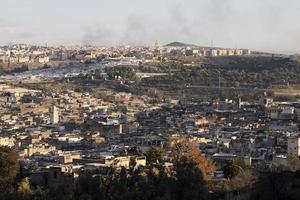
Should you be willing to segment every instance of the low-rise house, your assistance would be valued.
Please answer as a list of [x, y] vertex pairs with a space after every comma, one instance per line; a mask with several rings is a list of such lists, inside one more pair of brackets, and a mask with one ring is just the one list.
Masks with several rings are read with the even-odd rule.
[[11, 137], [0, 137], [0, 146], [14, 147], [15, 145], [15, 139]]

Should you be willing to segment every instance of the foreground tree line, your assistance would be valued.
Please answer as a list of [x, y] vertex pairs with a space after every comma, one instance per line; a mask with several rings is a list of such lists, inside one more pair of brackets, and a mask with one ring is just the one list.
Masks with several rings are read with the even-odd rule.
[[231, 160], [221, 169], [224, 171], [225, 179], [216, 181], [211, 177], [212, 172], [216, 170], [213, 162], [201, 154], [199, 150], [195, 145], [184, 140], [181, 141], [173, 143], [171, 150], [173, 166], [166, 166], [162, 164], [164, 152], [160, 149], [154, 148], [150, 148], [146, 154], [148, 162], [146, 167], [136, 167], [134, 161], [131, 162], [129, 169], [123, 168], [115, 173], [106, 175], [82, 174], [79, 176], [78, 183], [79, 187], [71, 193], [67, 193], [61, 188], [51, 192], [48, 188], [32, 187], [30, 181], [23, 172], [19, 170], [18, 156], [11, 149], [0, 147], [0, 200], [13, 199], [19, 200], [42, 199], [67, 199], [90, 200], [124, 200], [128, 199], [145, 200], [190, 200], [213, 199], [291, 199], [298, 199], [300, 192], [300, 172], [296, 172], [277, 170], [266, 170], [255, 176], [248, 170], [235, 160]]

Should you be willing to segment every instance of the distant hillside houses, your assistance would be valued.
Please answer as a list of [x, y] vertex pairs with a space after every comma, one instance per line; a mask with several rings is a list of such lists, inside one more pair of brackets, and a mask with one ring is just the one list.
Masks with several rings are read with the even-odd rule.
[[57, 61], [71, 61], [83, 63], [87, 61], [92, 62], [90, 61], [98, 62], [109, 59], [112, 60], [129, 59], [130, 61], [148, 59], [158, 58], [161, 56], [186, 56], [207, 57], [230, 56], [242, 56], [251, 54], [251, 51], [247, 49], [225, 48], [211, 47], [204, 47], [176, 42], [164, 46], [132, 47], [128, 46], [118, 47], [100, 47], [84, 46], [66, 47], [62, 46], [56, 47], [25, 45], [20, 44], [0, 47], [0, 64], [4, 63], [8, 66], [12, 64], [26, 65], [32, 63], [37, 63], [41, 65], [51, 62], [51, 65]]
[[50, 62], [50, 59], [46, 52], [43, 53], [39, 52], [30, 52], [12, 51], [1, 51], [0, 49], [0, 63], [14, 63], [18, 64], [33, 63], [46, 63]]
[[233, 49], [213, 48], [208, 48], [188, 47], [171, 47], [167, 46], [169, 47], [164, 47], [160, 49], [160, 53], [163, 54], [167, 54], [173, 56], [192, 56], [209, 57], [228, 56], [237, 56], [250, 55], [251, 53], [252, 52], [248, 49]]
[[202, 47], [201, 47], [194, 45], [186, 44], [178, 42], [173, 42], [161, 48], [160, 50], [162, 54], [164, 53], [173, 55], [174, 56], [181, 56], [179, 55], [188, 56], [192, 56], [194, 55], [203, 57], [207, 57], [228, 56], [235, 56], [250, 55], [251, 51], [248, 49], [225, 48]]

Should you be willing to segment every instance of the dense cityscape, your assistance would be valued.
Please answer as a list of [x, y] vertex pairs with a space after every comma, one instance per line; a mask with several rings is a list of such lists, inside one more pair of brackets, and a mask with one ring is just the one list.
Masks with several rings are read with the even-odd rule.
[[[177, 169], [177, 164], [187, 153], [190, 160], [198, 165], [203, 177], [212, 193], [204, 198], [229, 198], [233, 195], [242, 198], [251, 193], [249, 188], [254, 187], [258, 178], [257, 173], [269, 169], [299, 170], [300, 140], [298, 132], [300, 111], [300, 103], [298, 93], [292, 98], [281, 93], [290, 88], [284, 80], [277, 91], [273, 85], [266, 88], [259, 86], [250, 86], [229, 82], [220, 73], [204, 85], [197, 85], [182, 73], [183, 69], [197, 74], [195, 70], [209, 68], [215, 69], [225, 67], [212, 64], [220, 59], [231, 59], [231, 63], [239, 58], [247, 59], [257, 66], [257, 59], [262, 59], [267, 66], [269, 62], [294, 62], [296, 56], [286, 56], [232, 49], [202, 48], [176, 42], [165, 46], [100, 48], [94, 47], [42, 47], [26, 45], [16, 45], [3, 47], [1, 95], [1, 130], [0, 145], [13, 149], [18, 158], [23, 184], [27, 183], [31, 187], [43, 188], [50, 194], [59, 198], [66, 197], [75, 198], [79, 191], [92, 198], [93, 193], [86, 193], [81, 185], [83, 177], [90, 176], [92, 182], [96, 176], [100, 179], [126, 171], [139, 170], [133, 173], [148, 173], [155, 169], [160, 173], [167, 173]], [[47, 60], [46, 64], [31, 58], [38, 54]], [[180, 74], [184, 77], [184, 84], [175, 78]], [[30, 57], [26, 63], [20, 62], [20, 57]], [[210, 92], [204, 95], [197, 90], [206, 90]], [[236, 191], [243, 191], [248, 188], [247, 192], [235, 194]], [[177, 149], [179, 144], [188, 146]], [[170, 84], [168, 79], [174, 79]]]
[[[201, 45], [184, 42], [196, 40], [187, 30], [190, 23], [185, 15], [174, 10], [174, 20], [187, 25], [174, 35], [180, 39], [183, 33], [189, 38], [181, 42], [150, 41], [154, 44], [135, 43], [112, 45], [96, 45], [98, 37], [88, 33], [90, 44], [55, 45], [46, 39], [35, 43], [27, 40], [32, 35], [13, 31], [13, 26], [23, 27], [17, 23], [7, 27], [4, 22], [7, 16], [0, 15], [0, 51], [0, 199], [7, 200], [160, 200], [295, 200], [300, 198], [300, 55], [295, 47], [293, 53], [265, 50], [259, 46], [252, 48], [253, 37], [246, 38], [249, 43], [241, 43], [250, 48], [237, 48], [232, 42], [228, 47], [209, 41], [210, 45]], [[151, 38], [138, 20], [134, 18], [131, 28], [142, 33], [145, 38]], [[108, 33], [99, 32], [100, 37], [114, 37], [116, 33], [108, 31]], [[20, 38], [19, 42], [2, 42], [11, 36]], [[66, 13], [59, 16], [68, 16], [65, 1], [61, 6]], [[50, 37], [43, 33], [43, 37], [55, 38], [55, 31], [49, 32]], [[296, 43], [295, 38], [287, 38], [291, 47]], [[167, 33], [169, 41], [173, 38], [172, 29]], [[131, 32], [125, 37], [134, 38], [136, 32]], [[165, 38], [164, 32], [160, 35], [154, 34], [158, 39]], [[239, 31], [233, 24], [230, 31]], [[223, 29], [217, 35], [227, 35]], [[255, 36], [258, 41], [268, 40]], [[212, 3], [213, 8], [223, 9]], [[251, 25], [251, 20], [243, 22]], [[224, 36], [226, 42], [232, 41]], [[74, 10], [78, 2], [74, 1]], [[99, 5], [93, 1], [90, 5]], [[45, 22], [48, 15], [45, 10]], [[216, 19], [208, 17], [207, 21]], [[85, 15], [78, 13], [86, 20]]]

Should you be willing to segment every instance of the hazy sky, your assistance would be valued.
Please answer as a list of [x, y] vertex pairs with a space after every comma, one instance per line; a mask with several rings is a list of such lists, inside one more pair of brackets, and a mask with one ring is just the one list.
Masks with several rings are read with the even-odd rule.
[[46, 43], [54, 45], [61, 44], [81, 44], [114, 45], [128, 44], [137, 45], [153, 45], [157, 39], [160, 45], [174, 41], [179, 41], [201, 45], [210, 45], [212, 40], [214, 46], [229, 47], [236, 47], [283, 52], [300, 52], [300, 0], [0, 0], [0, 44], [20, 42], [42, 44]]

